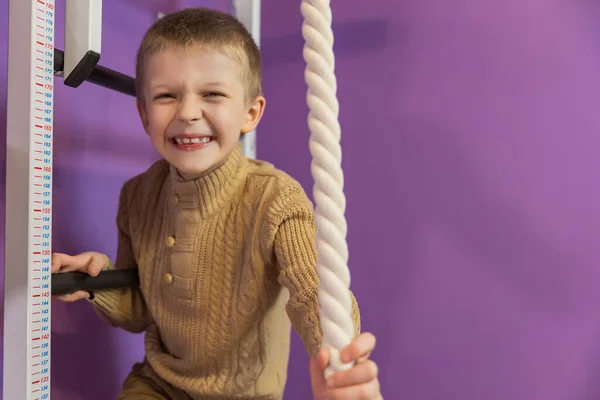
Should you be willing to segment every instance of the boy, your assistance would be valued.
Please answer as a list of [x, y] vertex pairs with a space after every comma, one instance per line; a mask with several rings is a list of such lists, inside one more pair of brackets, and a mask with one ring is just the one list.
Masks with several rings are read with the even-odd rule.
[[[145, 35], [137, 55], [137, 102], [142, 124], [162, 159], [123, 185], [117, 215], [118, 237], [116, 268], [138, 268], [140, 281], [139, 288], [75, 294], [60, 297], [66, 302], [87, 298], [100, 315], [112, 325], [134, 332], [145, 332], [145, 362], [135, 365], [117, 400], [146, 399], [281, 399], [286, 379], [290, 332], [288, 316], [311, 356], [311, 383], [315, 399], [381, 399], [375, 364], [367, 358], [374, 347], [374, 336], [363, 333], [343, 353], [358, 363], [350, 370], [333, 376], [328, 383], [322, 377], [328, 354], [320, 348], [318, 283], [312, 206], [298, 182], [267, 163], [247, 159], [241, 154], [240, 135], [256, 129], [266, 105], [261, 90], [261, 62], [258, 48], [244, 27], [232, 16], [209, 9], [188, 9], [165, 16], [153, 25]], [[80, 270], [95, 276], [100, 270], [115, 268], [105, 255], [87, 252], [73, 257], [58, 253], [53, 255], [53, 272]], [[355, 323], [359, 332], [359, 312], [353, 297]]]

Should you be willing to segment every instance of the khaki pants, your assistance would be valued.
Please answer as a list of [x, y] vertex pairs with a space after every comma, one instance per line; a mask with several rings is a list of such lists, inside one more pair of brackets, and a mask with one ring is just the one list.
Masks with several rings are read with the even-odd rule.
[[122, 391], [118, 395], [116, 400], [192, 400], [190, 396], [180, 390], [176, 389], [156, 375], [156, 374], [147, 363], [139, 363], [134, 365], [133, 369], [124, 382]]
[[[166, 382], [156, 374], [149, 364], [145, 363], [136, 363], [131, 372], [125, 380], [122, 390], [115, 400], [194, 400], [189, 395]], [[254, 396], [248, 397], [234, 397], [238, 400], [281, 400], [281, 398], [276, 399], [271, 396]], [[203, 396], [203, 400], [232, 400], [230, 396], [226, 397], [223, 394], [209, 397]]]

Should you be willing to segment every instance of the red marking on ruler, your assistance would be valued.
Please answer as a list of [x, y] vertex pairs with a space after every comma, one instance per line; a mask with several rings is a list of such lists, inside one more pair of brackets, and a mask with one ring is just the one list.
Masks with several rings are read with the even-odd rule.
[[37, 0], [38, 2], [39, 3], [43, 5], [45, 5], [45, 2], [41, 1], [42, 0]]
[[43, 13], [45, 11], [43, 9], [39, 8], [37, 8], [37, 10]]
[[38, 170], [42, 170], [42, 168], [40, 167], [34, 167], [34, 169]]
[[34, 255], [39, 255], [42, 253], [38, 251], [39, 252], [33, 252]]
[[35, 337], [37, 338], [32, 338], [33, 341], [36, 341], [41, 339], [41, 337]]
[[40, 25], [35, 25], [38, 27], [42, 29], [44, 29], [44, 27]]
[[33, 295], [34, 298], [40, 297], [40, 296], [38, 293], [37, 295]]
[[38, 16], [37, 18], [43, 21], [44, 21], [44, 18]]
[[37, 33], [38, 36], [43, 37], [45, 36], [43, 34]]
[[34, 289], [39, 289], [42, 287], [40, 286], [33, 286]]
[[37, 128], [43, 128], [43, 126], [39, 124], [38, 124], [33, 125]]
[[43, 62], [44, 60], [40, 58], [36, 58], [37, 61], [39, 61]]
[[40, 50], [35, 50], [39, 53], [44, 54], [44, 52]]
[[[41, 226], [34, 226], [34, 229], [41, 229]], [[37, 218], [37, 220], [40, 220], [40, 218]], [[33, 261], [36, 262], [41, 262], [39, 261]]]
[[37, 86], [39, 86], [43, 87], [43, 84], [39, 83], [36, 83]]
[[35, 152], [42, 153], [42, 151], [40, 150], [35, 150]]
[[44, 68], [42, 67], [36, 66], [37, 69], [44, 70]]
[[36, 384], [40, 383], [40, 380], [35, 380], [37, 381], [33, 381], [32, 384]]
[[43, 109], [39, 108], [34, 108], [38, 111], [45, 111]]
[[35, 142], [35, 144], [36, 144], [40, 145], [44, 143], [40, 142]]
[[37, 74], [36, 73], [36, 77], [43, 79], [44, 77], [44, 76]]
[[42, 95], [45, 93], [38, 91], [35, 92], [38, 94]]
[[[42, 330], [39, 329], [33, 329], [32, 332], [38, 332]], [[33, 356], [33, 358], [39, 357], [39, 355], [37, 356]]]

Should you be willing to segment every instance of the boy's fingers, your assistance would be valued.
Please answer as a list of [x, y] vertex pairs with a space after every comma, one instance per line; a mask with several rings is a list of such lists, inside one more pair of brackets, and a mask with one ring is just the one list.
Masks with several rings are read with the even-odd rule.
[[77, 292], [70, 294], [60, 295], [54, 296], [59, 300], [65, 302], [74, 302], [80, 300], [89, 298], [89, 293], [84, 291], [77, 291]]
[[58, 272], [63, 265], [64, 264], [63, 259], [68, 256], [66, 254], [60, 253], [53, 253], [51, 257], [51, 272], [53, 273]]
[[91, 257], [87, 267], [88, 274], [92, 276], [96, 276], [107, 266], [109, 261], [107, 256], [103, 254], [99, 253], [91, 253]]
[[86, 272], [92, 276], [97, 276], [107, 265], [109, 261], [107, 257], [103, 254], [94, 252], [86, 252], [73, 256], [61, 253], [54, 253], [52, 256], [52, 263], [51, 268], [52, 272], [68, 272], [79, 271]]
[[374, 335], [370, 333], [363, 333], [354, 340], [353, 340], [351, 344], [345, 347], [342, 351], [340, 357], [343, 362], [348, 362], [356, 360], [363, 358], [368, 357], [374, 348], [376, 344], [376, 340]]
[[329, 388], [344, 387], [365, 384], [376, 379], [378, 375], [378, 368], [375, 362], [369, 360], [363, 363], [358, 364], [348, 370], [340, 371], [334, 374], [327, 379], [327, 384]]
[[326, 383], [324, 373], [325, 368], [328, 364], [329, 355], [327, 349], [321, 349], [318, 354], [311, 358], [309, 364], [311, 385], [313, 389], [313, 392], [319, 392], [325, 387]]
[[70, 272], [75, 271], [84, 270], [89, 262], [90, 256], [84, 253], [76, 256], [71, 256], [66, 254], [60, 253], [54, 253], [52, 256], [52, 272]]
[[326, 392], [324, 397], [329, 400], [383, 400], [380, 391], [380, 385], [378, 380], [374, 380], [365, 385], [353, 386], [341, 388], [331, 389]]

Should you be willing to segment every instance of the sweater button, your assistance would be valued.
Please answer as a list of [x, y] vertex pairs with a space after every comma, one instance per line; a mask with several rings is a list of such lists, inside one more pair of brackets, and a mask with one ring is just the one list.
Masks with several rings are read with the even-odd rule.
[[164, 276], [164, 280], [166, 284], [171, 284], [173, 282], [173, 278], [171, 274], [170, 273], [166, 273]]
[[175, 244], [175, 238], [172, 236], [168, 236], [166, 239], [166, 245], [169, 247], [173, 247]]

